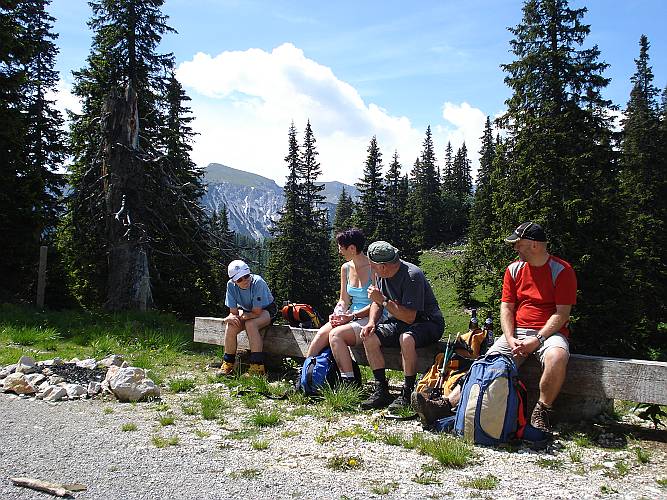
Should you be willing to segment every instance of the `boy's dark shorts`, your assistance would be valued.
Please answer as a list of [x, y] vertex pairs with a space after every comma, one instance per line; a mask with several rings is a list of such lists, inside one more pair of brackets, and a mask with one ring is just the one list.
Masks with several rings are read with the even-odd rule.
[[437, 342], [442, 336], [444, 332], [444, 322], [440, 323], [435, 321], [416, 322], [410, 325], [394, 319], [379, 323], [376, 327], [376, 334], [379, 339], [382, 346], [387, 347], [400, 347], [399, 339], [401, 334], [406, 333], [410, 334], [415, 340], [415, 346], [418, 348]]

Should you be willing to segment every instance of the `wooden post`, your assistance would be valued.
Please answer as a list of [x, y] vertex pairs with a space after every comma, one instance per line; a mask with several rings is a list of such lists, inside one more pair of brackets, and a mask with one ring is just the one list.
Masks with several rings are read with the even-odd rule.
[[39, 308], [44, 308], [44, 301], [46, 278], [46, 274], [47, 256], [48, 246], [40, 246], [40, 253], [38, 273], [37, 297], [36, 301]]

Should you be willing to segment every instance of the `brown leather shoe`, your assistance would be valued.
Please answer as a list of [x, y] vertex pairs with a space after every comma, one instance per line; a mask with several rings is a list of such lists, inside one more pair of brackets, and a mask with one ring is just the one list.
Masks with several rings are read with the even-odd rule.
[[532, 413], [531, 417], [530, 424], [534, 427], [545, 432], [550, 433], [551, 431], [551, 415], [553, 411], [551, 407], [546, 406], [545, 404], [540, 401], [538, 401], [535, 406]]
[[444, 398], [428, 399], [423, 392], [418, 392], [414, 391], [412, 395], [412, 402], [415, 409], [420, 418], [423, 427], [426, 428], [430, 427], [432, 423], [441, 418], [453, 415], [453, 409], [448, 399]]

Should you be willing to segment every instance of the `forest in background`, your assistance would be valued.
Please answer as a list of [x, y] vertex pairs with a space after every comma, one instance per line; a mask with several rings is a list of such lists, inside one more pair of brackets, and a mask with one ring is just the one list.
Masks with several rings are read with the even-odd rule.
[[[422, 251], [464, 242], [464, 253], [457, 259], [456, 284], [459, 303], [497, 315], [502, 273], [515, 255], [502, 239], [519, 223], [530, 220], [543, 224], [550, 238], [550, 251], [574, 264], [579, 283], [578, 302], [572, 318], [576, 352], [667, 360], [666, 257], [667, 87], [659, 88], [654, 81], [648, 37], [640, 34], [631, 92], [624, 106], [603, 99], [606, 65], [597, 47], [586, 47], [585, 8], [571, 9], [566, 0], [526, 0], [521, 23], [510, 29], [513, 60], [501, 66], [510, 94], [504, 115], [486, 124], [479, 153], [480, 169], [473, 183], [467, 147], [435, 146], [429, 126], [425, 132], [421, 154], [404, 168], [398, 150], [386, 161], [375, 137], [371, 137], [358, 184], [358, 200], [342, 192], [332, 224], [323, 209], [315, 125], [306, 122], [301, 139], [295, 123], [287, 124], [285, 203], [269, 241], [258, 243], [240, 238], [230, 231], [226, 210], [208, 216], [200, 205], [203, 172], [190, 160], [192, 133], [189, 99], [174, 74], [174, 56], [158, 52], [161, 36], [174, 31], [161, 11], [164, 0], [91, 1], [93, 41], [85, 65], [75, 73], [74, 94], [82, 101], [82, 113], [69, 115], [69, 128], [48, 96], [59, 80], [53, 64], [58, 51], [48, 0], [2, 0], [0, 6], [0, 232], [9, 240], [0, 266], [0, 302], [27, 303], [34, 301], [40, 245], [49, 246], [48, 306], [52, 308], [104, 308], [113, 311], [155, 308], [185, 316], [221, 314], [227, 262], [239, 256], [267, 266], [264, 274], [277, 299], [311, 303], [326, 314], [338, 290], [338, 264], [332, 233], [355, 224], [364, 230], [369, 240], [386, 239], [399, 248], [404, 259], [418, 263]], [[491, 294], [483, 304], [475, 303], [472, 292], [481, 286]], [[615, 127], [610, 113], [622, 109], [620, 129]], [[68, 174], [58, 174], [69, 157]]]

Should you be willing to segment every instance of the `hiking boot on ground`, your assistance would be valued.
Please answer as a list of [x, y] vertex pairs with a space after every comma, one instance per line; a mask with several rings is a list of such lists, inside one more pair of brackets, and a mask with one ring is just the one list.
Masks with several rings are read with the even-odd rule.
[[532, 413], [530, 424], [534, 427], [547, 433], [551, 433], [551, 421], [550, 423], [551, 415], [553, 410], [540, 401], [538, 401], [535, 406]]
[[232, 363], [227, 361], [223, 361], [220, 369], [216, 371], [216, 375], [219, 376], [228, 376], [232, 374], [233, 374], [234, 368], [234, 363]]
[[387, 408], [390, 413], [395, 413], [405, 408], [410, 408], [412, 407], [410, 399], [410, 395], [404, 387], [401, 391], [401, 393]]
[[431, 426], [431, 424], [437, 420], [454, 414], [451, 404], [447, 398], [442, 398], [428, 399], [423, 392], [413, 392], [412, 397], [412, 404], [420, 418], [423, 427], [426, 428]]
[[350, 387], [359, 389], [361, 388], [361, 384], [354, 378], [341, 377], [340, 381], [339, 381], [338, 385], [344, 387]]
[[389, 392], [387, 383], [384, 384], [378, 383], [374, 392], [371, 396], [360, 404], [361, 410], [378, 409], [385, 408], [393, 401], [393, 397], [391, 396]]
[[251, 363], [247, 372], [247, 373], [243, 375], [250, 376], [266, 376], [266, 370], [264, 365], [262, 364]]

